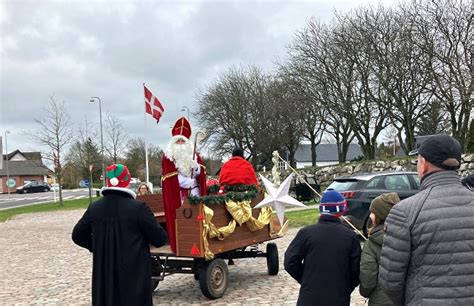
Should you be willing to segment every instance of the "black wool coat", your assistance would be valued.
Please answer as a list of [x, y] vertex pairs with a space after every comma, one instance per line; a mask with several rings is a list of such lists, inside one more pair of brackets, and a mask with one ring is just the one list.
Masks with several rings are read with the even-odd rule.
[[152, 305], [150, 243], [158, 247], [166, 244], [166, 231], [156, 222], [152, 212], [144, 202], [135, 200], [131, 195], [123, 191], [111, 190], [105, 190], [103, 198], [91, 204], [83, 216], [74, 227], [72, 234], [72, 240], [78, 245], [87, 249], [93, 253], [92, 292], [92, 305]]
[[318, 224], [305, 227], [300, 230], [285, 252], [284, 265], [287, 272], [301, 284], [297, 305], [326, 305], [330, 306], [350, 305], [350, 295], [359, 282], [359, 275], [361, 251], [359, 240], [357, 235], [343, 225], [338, 219], [328, 216], [320, 216]]

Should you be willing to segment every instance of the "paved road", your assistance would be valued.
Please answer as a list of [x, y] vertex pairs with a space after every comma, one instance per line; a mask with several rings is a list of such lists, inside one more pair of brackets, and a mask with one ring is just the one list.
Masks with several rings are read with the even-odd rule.
[[[14, 219], [0, 224], [0, 304], [90, 304], [91, 264], [91, 256], [88, 251], [73, 244], [70, 237], [73, 226], [85, 210], [74, 210], [49, 213], [19, 215]], [[293, 229], [284, 237], [276, 240], [280, 254], [280, 273], [276, 276], [268, 276], [265, 258], [235, 260], [235, 265], [229, 266], [230, 284], [223, 298], [211, 302], [201, 294], [198, 282], [190, 275], [173, 275], [167, 277], [153, 294], [154, 305], [167, 304], [229, 305], [252, 304], [277, 304], [294, 305], [297, 299], [299, 286], [282, 268], [283, 253], [297, 231]], [[353, 294], [352, 305], [363, 305], [364, 299], [359, 296], [356, 290]]]
[[[10, 208], [29, 205], [47, 202], [54, 202], [54, 191], [46, 192], [23, 194], [18, 194], [14, 193], [8, 194], [0, 194], [0, 210]], [[89, 192], [88, 189], [75, 189], [71, 190], [63, 190], [63, 199], [67, 200], [85, 198], [89, 196]], [[56, 192], [56, 198], [58, 199], [60, 193]], [[92, 194], [95, 195], [95, 189]]]

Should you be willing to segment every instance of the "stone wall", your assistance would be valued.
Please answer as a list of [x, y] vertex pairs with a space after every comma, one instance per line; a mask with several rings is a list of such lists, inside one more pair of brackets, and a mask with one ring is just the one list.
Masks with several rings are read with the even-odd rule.
[[[311, 177], [315, 177], [321, 185], [326, 186], [332, 182], [335, 178], [350, 175], [357, 173], [369, 173], [387, 171], [416, 171], [416, 166], [410, 162], [417, 159], [413, 158], [405, 158], [407, 159], [386, 160], [359, 162], [347, 163], [322, 167], [297, 169], [298, 173]], [[460, 176], [465, 176], [474, 172], [474, 154], [467, 154], [462, 156], [462, 163], [459, 172]], [[290, 174], [289, 170], [281, 172], [282, 180]], [[268, 172], [266, 176], [270, 175]]]

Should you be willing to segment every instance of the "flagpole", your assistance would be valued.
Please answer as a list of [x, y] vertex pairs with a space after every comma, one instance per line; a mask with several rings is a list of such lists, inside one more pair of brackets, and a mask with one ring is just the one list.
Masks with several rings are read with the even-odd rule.
[[[149, 171], [148, 158], [148, 154], [146, 136], [147, 129], [146, 122], [146, 102], [145, 105], [144, 118], [144, 122], [145, 134], [144, 132], [145, 151], [146, 175], [146, 181], [147, 187], [149, 184]], [[145, 83], [143, 83], [144, 88], [145, 87]]]

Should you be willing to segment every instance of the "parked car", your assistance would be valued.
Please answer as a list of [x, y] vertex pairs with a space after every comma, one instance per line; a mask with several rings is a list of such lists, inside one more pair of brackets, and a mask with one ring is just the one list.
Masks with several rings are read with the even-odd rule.
[[355, 175], [337, 178], [327, 187], [341, 192], [348, 202], [348, 211], [344, 214], [356, 228], [363, 231], [366, 236], [371, 225], [369, 214], [369, 207], [372, 200], [381, 194], [391, 192], [396, 192], [399, 196], [401, 200], [410, 197], [418, 192], [420, 183], [416, 172], [377, 172], [379, 173], [356, 174]]
[[[320, 194], [320, 185], [314, 177], [305, 177], [301, 178], [296, 176], [291, 183], [289, 191], [289, 195], [295, 198], [299, 201], [309, 201], [314, 199], [319, 198], [311, 188], [312, 188]], [[310, 188], [303, 180], [303, 179], [312, 187]]]
[[25, 193], [44, 192], [49, 192], [50, 188], [48, 184], [42, 181], [31, 181], [31, 182], [24, 184], [26, 185], [21, 186], [16, 189], [16, 193], [20, 193], [25, 194]]

